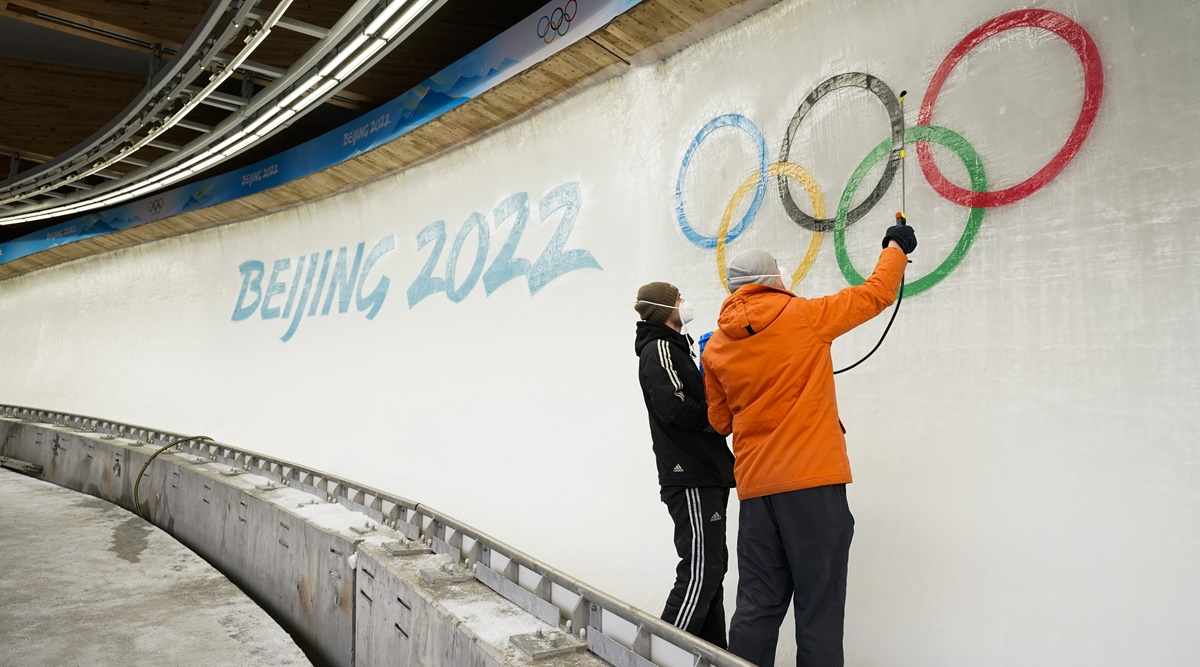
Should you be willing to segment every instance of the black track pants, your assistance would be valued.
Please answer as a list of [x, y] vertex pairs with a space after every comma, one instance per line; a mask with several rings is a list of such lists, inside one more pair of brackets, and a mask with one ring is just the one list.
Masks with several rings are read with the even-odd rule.
[[711, 487], [694, 488], [680, 487], [664, 487], [661, 496], [674, 522], [674, 543], [681, 562], [677, 565], [676, 580], [660, 618], [721, 648], [726, 647], [723, 579], [728, 568], [728, 551], [726, 543], [726, 513], [730, 489]]
[[740, 503], [737, 553], [739, 573], [736, 608], [730, 627], [730, 651], [760, 667], [773, 667], [779, 630], [790, 602], [794, 598], [798, 667], [840, 667], [844, 665], [843, 634], [848, 555], [855, 523], [847, 505], [845, 485], [830, 485], [748, 499]]

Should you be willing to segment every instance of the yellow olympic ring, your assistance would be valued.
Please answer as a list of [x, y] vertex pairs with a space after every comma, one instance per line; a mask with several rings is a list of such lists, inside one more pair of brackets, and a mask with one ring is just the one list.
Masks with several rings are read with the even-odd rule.
[[[722, 217], [716, 245], [718, 277], [726, 292], [730, 292], [726, 278], [727, 267], [725, 253], [726, 240], [732, 218], [739, 204], [748, 193], [756, 188], [761, 174], [756, 170], [735, 192]], [[815, 218], [823, 218], [825, 214], [823, 195], [815, 179], [805, 170], [796, 164], [788, 162], [777, 162], [769, 165], [767, 174], [771, 177], [786, 176], [792, 178], [805, 187], [813, 206]], [[809, 247], [803, 260], [792, 276], [791, 290], [794, 290], [807, 274], [816, 259], [823, 236], [823, 232], [813, 232]]]

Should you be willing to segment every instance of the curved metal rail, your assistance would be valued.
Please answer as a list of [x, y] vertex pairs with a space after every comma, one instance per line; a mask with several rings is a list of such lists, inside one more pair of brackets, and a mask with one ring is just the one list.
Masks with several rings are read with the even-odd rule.
[[[282, 0], [271, 13], [257, 9], [259, 0], [214, 0], [205, 18], [184, 47], [141, 95], [100, 132], [59, 158], [0, 184], [0, 225], [78, 214], [142, 197], [199, 174], [275, 134], [341, 91], [396, 47], [445, 4], [446, 0], [356, 0], [331, 29], [315, 31], [323, 36], [284, 72], [246, 60], [277, 26], [314, 33], [313, 28], [283, 22], [292, 0]], [[183, 146], [171, 146], [169, 153], [149, 164], [131, 157], [139, 150], [156, 142], [156, 137], [175, 125], [200, 131], [200, 136]], [[275, 79], [250, 99], [222, 95], [216, 90], [238, 68]], [[137, 165], [138, 169], [70, 194], [54, 192], [94, 174], [104, 175], [107, 167], [119, 161]], [[233, 111], [225, 120], [212, 127], [189, 124], [185, 116], [201, 102]], [[234, 56], [220, 51], [246, 29], [245, 46]], [[214, 73], [199, 91], [191, 84], [211, 69]]]
[[[190, 84], [199, 77], [216, 53], [231, 41], [239, 28], [234, 17], [228, 15], [236, 0], [214, 0], [187, 41], [163, 69], [157, 72], [143, 93], [103, 128], [65, 154], [0, 183], [0, 203], [18, 201], [81, 179], [93, 165], [98, 165], [113, 149], [119, 154], [132, 154], [132, 150], [119, 149], [118, 144], [134, 136], [149, 121], [166, 110], [174, 92]], [[247, 14], [252, 5], [245, 8]]]

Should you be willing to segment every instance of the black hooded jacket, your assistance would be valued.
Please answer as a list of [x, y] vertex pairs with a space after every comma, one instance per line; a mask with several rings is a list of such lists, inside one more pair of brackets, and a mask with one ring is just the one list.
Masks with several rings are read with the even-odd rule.
[[704, 383], [690, 350], [689, 338], [666, 326], [639, 320], [636, 331], [635, 351], [639, 357], [639, 378], [649, 416], [649, 422], [661, 487], [715, 487], [732, 488], [734, 484], [733, 465], [734, 457], [727, 445], [725, 437], [712, 430], [708, 422]]

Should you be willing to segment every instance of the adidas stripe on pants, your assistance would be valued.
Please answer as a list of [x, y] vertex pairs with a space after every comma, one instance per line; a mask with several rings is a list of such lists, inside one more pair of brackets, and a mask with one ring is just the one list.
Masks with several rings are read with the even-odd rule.
[[668, 597], [661, 619], [721, 648], [727, 647], [726, 641], [723, 580], [728, 568], [728, 549], [726, 543], [726, 514], [729, 496], [729, 488], [703, 487], [664, 487], [660, 495], [674, 522], [674, 542], [680, 561], [677, 567], [675, 583]]

